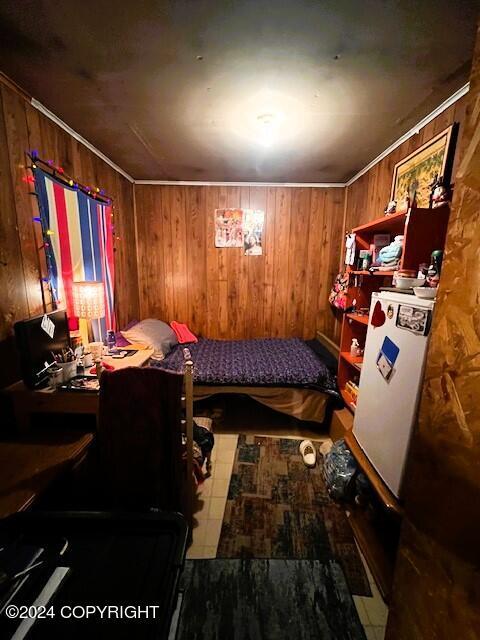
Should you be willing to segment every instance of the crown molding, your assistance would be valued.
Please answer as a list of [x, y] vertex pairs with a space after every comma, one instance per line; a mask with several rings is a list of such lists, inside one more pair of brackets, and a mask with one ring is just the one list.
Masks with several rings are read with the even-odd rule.
[[129, 182], [134, 183], [134, 179], [125, 171], [87, 140], [73, 129], [41, 103], [34, 98], [31, 98], [30, 102], [32, 106], [52, 121], [96, 155], [112, 168], [126, 178]]
[[346, 186], [346, 183], [296, 183], [274, 182], [232, 182], [210, 181], [185, 181], [163, 180], [135, 180], [134, 185], [154, 185], [187, 186], [211, 186], [242, 187], [246, 186], [253, 187], [276, 187], [297, 188], [301, 187], [318, 188], [342, 188]]
[[347, 187], [353, 184], [359, 178], [367, 172], [407, 140], [417, 134], [424, 127], [444, 111], [469, 92], [470, 83], [468, 82], [464, 85], [448, 98], [429, 114], [422, 119], [418, 123], [375, 158], [345, 183]]

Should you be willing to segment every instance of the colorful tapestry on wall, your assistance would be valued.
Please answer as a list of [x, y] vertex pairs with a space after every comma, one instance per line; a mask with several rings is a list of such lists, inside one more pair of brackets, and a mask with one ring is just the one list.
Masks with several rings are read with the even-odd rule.
[[68, 314], [70, 331], [78, 329], [78, 318], [74, 317], [73, 308], [72, 283], [76, 281], [102, 281], [104, 285], [106, 314], [104, 318], [92, 321], [92, 327], [95, 340], [104, 340], [107, 329], [115, 329], [114, 300], [114, 267], [113, 234], [111, 218], [111, 206], [100, 201], [73, 187], [68, 186], [57, 180], [47, 173], [37, 168], [34, 172], [36, 190], [38, 197], [42, 227], [49, 232], [48, 246], [45, 246], [51, 290], [55, 301], [60, 308], [64, 307]]

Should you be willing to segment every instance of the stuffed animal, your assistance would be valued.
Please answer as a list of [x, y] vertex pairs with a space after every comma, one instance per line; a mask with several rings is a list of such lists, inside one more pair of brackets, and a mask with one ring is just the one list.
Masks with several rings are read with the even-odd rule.
[[399, 236], [395, 236], [394, 240], [388, 245], [382, 248], [379, 252], [379, 260], [383, 266], [393, 267], [399, 264], [403, 249], [403, 242], [404, 236], [400, 234]]

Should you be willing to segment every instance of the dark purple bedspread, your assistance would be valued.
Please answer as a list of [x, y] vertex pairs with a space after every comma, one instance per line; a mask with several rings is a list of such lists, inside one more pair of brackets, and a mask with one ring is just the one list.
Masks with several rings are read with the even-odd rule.
[[187, 347], [190, 351], [194, 365], [194, 383], [215, 385], [288, 386], [313, 387], [319, 390], [336, 394], [335, 376], [330, 372], [325, 364], [305, 342], [297, 338], [286, 339], [272, 338], [235, 341], [200, 339], [198, 343], [176, 346], [158, 366], [169, 371], [182, 372], [184, 365], [183, 347]]

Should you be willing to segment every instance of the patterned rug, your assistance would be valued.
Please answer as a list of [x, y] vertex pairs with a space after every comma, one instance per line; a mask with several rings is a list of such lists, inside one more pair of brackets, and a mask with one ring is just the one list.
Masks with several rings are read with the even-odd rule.
[[335, 561], [326, 562], [302, 560], [216, 560], [187, 561], [182, 579], [184, 592], [177, 640], [366, 640], [341, 568]]
[[317, 454], [317, 466], [312, 469], [306, 468], [298, 449], [300, 440], [240, 435], [238, 442], [217, 554], [217, 558], [268, 558], [315, 559], [324, 562], [335, 559], [341, 562], [351, 593], [363, 596], [371, 596], [368, 579], [354, 541], [353, 533], [343, 510], [332, 501], [328, 495], [322, 476], [322, 456]]

